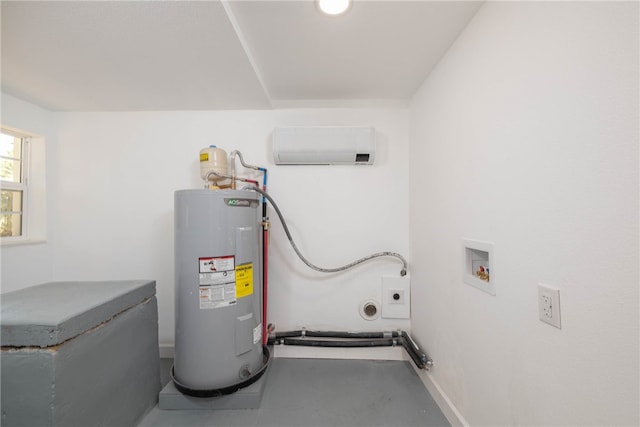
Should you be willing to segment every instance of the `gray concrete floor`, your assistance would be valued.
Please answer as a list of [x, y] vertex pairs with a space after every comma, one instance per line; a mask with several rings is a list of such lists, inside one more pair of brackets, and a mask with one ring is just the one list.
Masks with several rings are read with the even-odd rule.
[[[157, 406], [150, 411], [140, 423], [138, 427], [163, 426], [171, 427], [222, 426], [276, 426], [280, 427], [367, 426], [451, 426], [448, 422], [408, 362], [393, 361], [343, 360], [275, 358], [269, 370], [264, 395], [259, 409], [233, 410], [161, 410]], [[162, 359], [163, 386], [168, 380], [168, 371], [172, 361], [168, 359]]]

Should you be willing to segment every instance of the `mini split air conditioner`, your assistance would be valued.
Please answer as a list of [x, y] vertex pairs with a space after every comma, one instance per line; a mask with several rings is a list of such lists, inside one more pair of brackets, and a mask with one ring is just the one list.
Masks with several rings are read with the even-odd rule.
[[273, 138], [273, 152], [275, 165], [352, 165], [359, 164], [368, 165], [373, 164], [375, 155], [375, 131], [373, 127], [283, 127], [274, 129]]

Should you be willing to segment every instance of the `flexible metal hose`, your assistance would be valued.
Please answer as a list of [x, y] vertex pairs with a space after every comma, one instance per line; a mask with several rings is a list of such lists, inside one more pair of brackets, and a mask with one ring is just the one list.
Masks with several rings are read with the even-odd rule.
[[257, 187], [246, 187], [244, 188], [258, 192], [270, 202], [278, 216], [288, 239], [292, 247], [300, 259], [310, 268], [316, 271], [326, 273], [333, 273], [343, 271], [370, 260], [379, 257], [394, 257], [399, 259], [403, 265], [400, 275], [405, 276], [407, 272], [407, 262], [403, 256], [394, 252], [381, 252], [370, 255], [343, 266], [335, 268], [322, 268], [313, 264], [304, 257], [297, 247], [290, 233], [287, 225], [278, 206], [268, 193]]

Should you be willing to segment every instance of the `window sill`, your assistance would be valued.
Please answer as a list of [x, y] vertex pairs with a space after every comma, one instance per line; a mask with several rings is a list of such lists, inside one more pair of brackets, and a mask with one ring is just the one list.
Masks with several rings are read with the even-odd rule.
[[47, 243], [47, 240], [43, 239], [30, 239], [10, 240], [0, 239], [0, 246], [5, 247], [17, 246], [30, 245], [35, 245]]

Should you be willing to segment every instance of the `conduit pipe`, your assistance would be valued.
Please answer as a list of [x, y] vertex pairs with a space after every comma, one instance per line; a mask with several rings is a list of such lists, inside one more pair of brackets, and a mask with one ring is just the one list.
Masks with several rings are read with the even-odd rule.
[[339, 347], [343, 348], [366, 347], [394, 347], [400, 344], [397, 339], [393, 339], [361, 340], [354, 341], [344, 340], [320, 340], [305, 338], [285, 338], [282, 343], [285, 345], [304, 346], [319, 347]]
[[263, 233], [263, 290], [262, 294], [263, 302], [263, 308], [262, 312], [263, 316], [262, 321], [262, 341], [263, 347], [267, 345], [269, 331], [267, 325], [267, 313], [268, 299], [267, 295], [268, 289], [268, 252], [269, 230], [268, 226], [264, 226]]
[[332, 331], [314, 331], [305, 329], [303, 330], [298, 330], [283, 332], [277, 332], [272, 336], [275, 339], [294, 337], [322, 337], [337, 338], [360, 339], [397, 338], [401, 336], [401, 331], [375, 332], [354, 332]]
[[[268, 344], [301, 346], [350, 348], [355, 347], [389, 347], [402, 346], [415, 364], [417, 368], [429, 370], [433, 365], [433, 360], [426, 355], [408, 333], [404, 331], [376, 332], [357, 332], [323, 331], [296, 330], [276, 333], [269, 338]], [[333, 338], [331, 339], [313, 339], [315, 338]]]

